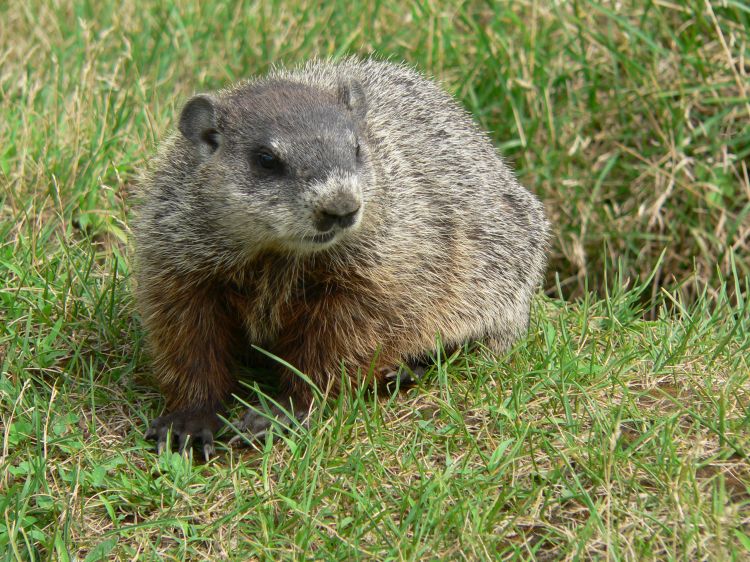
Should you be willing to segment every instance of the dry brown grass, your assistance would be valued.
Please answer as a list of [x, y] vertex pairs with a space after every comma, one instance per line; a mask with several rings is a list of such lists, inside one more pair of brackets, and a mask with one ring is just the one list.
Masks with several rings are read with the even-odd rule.
[[[95, 3], [65, 1], [0, 4], [0, 224], [0, 546], [7, 558], [234, 559], [320, 558], [615, 559], [742, 559], [750, 553], [749, 395], [747, 275], [750, 130], [747, 8], [737, 2], [523, 2], [509, 3], [331, 4], [319, 9], [311, 3]], [[193, 465], [176, 455], [155, 457], [139, 435], [159, 408], [159, 395], [142, 385], [148, 370], [126, 280], [128, 188], [185, 96], [285, 62], [348, 51], [372, 51], [411, 61], [444, 80], [489, 130], [526, 183], [544, 198], [557, 231], [551, 267], [565, 296], [582, 296], [579, 303], [542, 300], [529, 338], [501, 365], [467, 352], [434, 370], [424, 387], [388, 401], [353, 394], [328, 407], [310, 431], [255, 451], [227, 452], [209, 465]], [[673, 283], [683, 286], [680, 293], [663, 290]]]

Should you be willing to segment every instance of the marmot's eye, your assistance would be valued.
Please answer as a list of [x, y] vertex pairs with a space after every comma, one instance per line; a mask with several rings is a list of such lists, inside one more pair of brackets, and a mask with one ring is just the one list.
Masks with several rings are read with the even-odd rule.
[[360, 148], [360, 143], [357, 141], [355, 148], [355, 155], [358, 159], [360, 156], [361, 151]]
[[270, 171], [279, 171], [283, 169], [283, 164], [281, 160], [276, 156], [270, 152], [265, 150], [262, 150], [257, 153], [256, 158], [257, 163], [263, 168]]

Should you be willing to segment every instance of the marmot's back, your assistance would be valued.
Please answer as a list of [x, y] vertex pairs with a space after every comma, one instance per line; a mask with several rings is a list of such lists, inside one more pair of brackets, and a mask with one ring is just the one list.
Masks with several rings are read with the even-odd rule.
[[[367, 123], [371, 148], [383, 170], [384, 188], [402, 214], [398, 219], [417, 229], [429, 230], [433, 225], [449, 222], [466, 225], [466, 238], [475, 239], [479, 254], [486, 252], [519, 263], [527, 282], [536, 287], [540, 283], [546, 261], [545, 256], [548, 233], [548, 225], [541, 202], [519, 184], [486, 135], [475, 123], [470, 115], [449, 94], [408, 66], [371, 59], [349, 58], [335, 64], [325, 61], [314, 61], [297, 70], [280, 70], [270, 76], [300, 81], [322, 89], [333, 90], [340, 81], [355, 80], [362, 84], [368, 103]], [[503, 250], [482, 245], [496, 238]]]
[[[476, 340], [499, 354], [526, 331], [532, 296], [542, 280], [548, 227], [540, 202], [520, 185], [473, 120], [448, 94], [407, 66], [350, 58], [337, 63], [318, 61], [296, 70], [281, 70], [216, 93], [196, 96], [184, 106], [177, 130], [162, 147], [151, 173], [146, 177], [136, 224], [139, 302], [156, 360], [156, 370], [172, 413], [154, 422], [152, 434], [161, 444], [170, 425], [179, 434], [202, 432], [208, 437], [217, 425], [216, 411], [232, 389], [236, 364], [256, 344], [305, 372], [319, 386], [337, 392], [342, 364], [356, 386], [372, 369], [381, 378], [398, 365], [429, 356], [435, 351], [437, 337], [449, 349]], [[311, 390], [288, 370], [279, 367], [280, 393], [299, 411], [310, 403]], [[250, 412], [244, 424], [254, 435], [265, 430], [268, 424]]]

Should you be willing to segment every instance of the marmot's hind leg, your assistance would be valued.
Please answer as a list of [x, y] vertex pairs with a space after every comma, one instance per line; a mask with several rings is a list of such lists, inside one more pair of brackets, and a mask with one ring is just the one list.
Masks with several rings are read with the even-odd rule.
[[525, 331], [518, 333], [511, 333], [509, 330], [488, 335], [481, 339], [476, 340], [486, 350], [496, 357], [499, 357], [503, 355], [511, 348], [513, 344], [525, 334]]
[[381, 380], [384, 380], [387, 389], [400, 388], [406, 388], [418, 384], [432, 364], [432, 361], [425, 359], [407, 361], [399, 366], [381, 370], [382, 376]]

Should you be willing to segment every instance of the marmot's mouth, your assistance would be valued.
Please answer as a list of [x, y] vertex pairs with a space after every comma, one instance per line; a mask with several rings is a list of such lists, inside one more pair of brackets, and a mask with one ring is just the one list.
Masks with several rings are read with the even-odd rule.
[[330, 231], [323, 233], [318, 234], [313, 236], [305, 237], [304, 240], [307, 241], [320, 244], [323, 244], [328, 242], [334, 238], [336, 234], [336, 230], [330, 230]]

